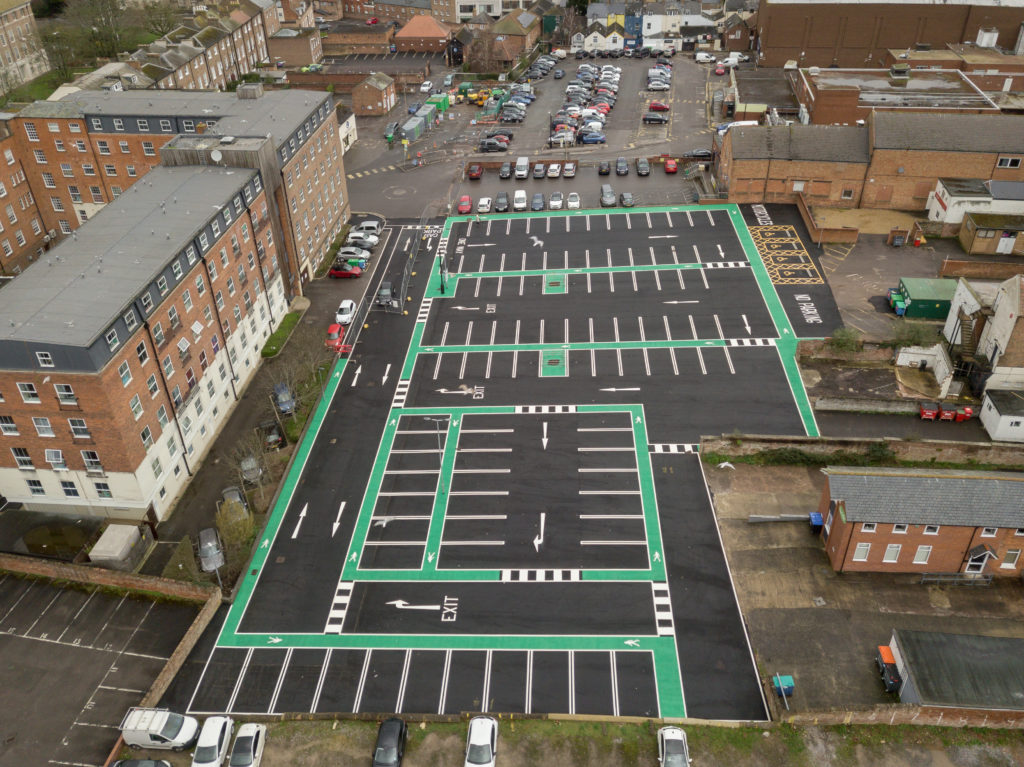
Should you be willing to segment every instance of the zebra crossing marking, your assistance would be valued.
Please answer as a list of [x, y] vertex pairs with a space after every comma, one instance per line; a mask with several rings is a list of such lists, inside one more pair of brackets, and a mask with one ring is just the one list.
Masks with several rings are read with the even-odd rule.
[[337, 588], [324, 632], [326, 634], [340, 634], [342, 628], [354, 587], [354, 582], [348, 581], [340, 581]]

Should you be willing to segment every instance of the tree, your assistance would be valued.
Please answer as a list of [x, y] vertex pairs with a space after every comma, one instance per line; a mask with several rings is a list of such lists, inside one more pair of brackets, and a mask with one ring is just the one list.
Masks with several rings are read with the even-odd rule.
[[138, 18], [140, 26], [158, 37], [166, 35], [180, 25], [180, 16], [177, 4], [169, 0], [143, 0], [138, 9]]
[[38, 23], [40, 44], [49, 61], [51, 69], [63, 82], [72, 79], [73, 67], [79, 60], [80, 52], [80, 35], [75, 29], [56, 21], [47, 21]]
[[129, 15], [126, 11], [126, 4], [121, 0], [77, 0], [65, 6], [63, 16], [65, 22], [83, 31], [85, 37], [86, 47], [83, 51], [94, 57], [113, 58], [123, 49], [126, 29], [129, 24]]
[[466, 57], [472, 71], [486, 73], [491, 73], [504, 70], [506, 64], [500, 57], [499, 48], [495, 34], [490, 32], [478, 32], [468, 47]]
[[563, 43], [571, 46], [573, 35], [584, 31], [585, 23], [585, 17], [580, 15], [573, 3], [569, 3], [566, 7], [559, 29]]

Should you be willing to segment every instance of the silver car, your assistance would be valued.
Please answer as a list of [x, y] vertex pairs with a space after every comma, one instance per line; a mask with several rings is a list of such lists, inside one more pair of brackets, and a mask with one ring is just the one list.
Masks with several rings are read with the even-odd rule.
[[562, 210], [564, 200], [563, 195], [560, 191], [554, 191], [549, 198], [549, 208], [552, 210]]

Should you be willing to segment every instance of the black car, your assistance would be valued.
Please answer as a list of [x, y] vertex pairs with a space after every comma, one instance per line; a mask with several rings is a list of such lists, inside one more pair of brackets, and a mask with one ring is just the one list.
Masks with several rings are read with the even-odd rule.
[[509, 201], [508, 192], [502, 191], [496, 195], [494, 206], [494, 211], [498, 213], [504, 212], [508, 212], [509, 208]]
[[532, 198], [531, 203], [531, 211], [543, 211], [545, 207], [545, 198], [543, 193], [535, 193]]
[[503, 152], [508, 150], [508, 146], [505, 143], [492, 138], [488, 138], [481, 140], [477, 151], [484, 152]]
[[582, 50], [578, 50], [575, 55], [575, 58], [578, 60], [587, 58], [587, 54], [586, 52]]
[[499, 179], [507, 179], [511, 178], [512, 174], [512, 166], [510, 162], [506, 162], [501, 165], [499, 172]]
[[637, 175], [642, 176], [648, 176], [650, 173], [650, 166], [648, 160], [645, 158], [641, 157], [636, 160], [636, 167]]
[[713, 150], [703, 149], [695, 149], [683, 153], [681, 157], [688, 159], [713, 159], [714, 155]]
[[620, 196], [620, 204], [624, 207], [634, 207], [635, 201], [633, 194], [629, 192], [623, 192]]
[[404, 749], [407, 738], [407, 727], [403, 720], [392, 716], [380, 724], [372, 761], [372, 767], [400, 767], [404, 753]]
[[610, 161], [600, 161], [598, 165], [598, 171], [599, 175], [610, 175], [611, 170]]
[[642, 120], [644, 124], [667, 124], [669, 120], [667, 115], [663, 113], [651, 112], [644, 113]]
[[629, 171], [628, 163], [624, 157], [619, 157], [616, 161], [615, 169], [616, 175], [623, 176], [628, 175]]
[[507, 113], [503, 112], [500, 117], [500, 121], [503, 123], [520, 123], [523, 121], [523, 117], [521, 115], [512, 113]]

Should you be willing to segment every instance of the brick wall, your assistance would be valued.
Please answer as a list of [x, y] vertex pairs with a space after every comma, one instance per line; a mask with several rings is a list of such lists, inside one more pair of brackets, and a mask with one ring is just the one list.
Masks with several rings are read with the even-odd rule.
[[389, 111], [389, 105], [395, 104], [396, 96], [394, 83], [389, 84], [384, 91], [368, 84], [360, 83], [353, 88], [352, 95], [352, 103], [353, 111], [358, 115], [383, 115]]
[[883, 149], [875, 148], [867, 171], [861, 207], [907, 210], [924, 210], [929, 192], [934, 189], [939, 175], [954, 178], [994, 178], [1018, 181], [1024, 180], [1024, 168], [996, 170], [997, 155], [993, 153], [962, 151], [916, 151]]

